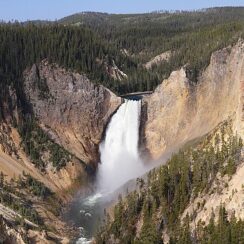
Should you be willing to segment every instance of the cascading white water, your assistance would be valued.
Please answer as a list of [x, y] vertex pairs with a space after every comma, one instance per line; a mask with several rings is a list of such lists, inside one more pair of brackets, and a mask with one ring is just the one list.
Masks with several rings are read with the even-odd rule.
[[138, 148], [139, 136], [140, 117], [141, 111], [141, 101], [129, 100], [125, 100], [111, 120], [106, 131], [106, 135], [105, 140], [101, 143], [100, 147], [101, 159], [101, 164], [99, 168], [98, 179], [98, 185], [101, 190], [106, 191], [113, 191], [127, 181], [138, 176], [144, 172], [145, 170], [139, 156]]
[[77, 242], [77, 244], [85, 244], [92, 243], [92, 235], [95, 229], [94, 226], [98, 221], [97, 219], [103, 216], [107, 204], [112, 199], [109, 193], [113, 193], [118, 188], [129, 180], [140, 176], [147, 170], [140, 158], [138, 150], [141, 105], [141, 101], [125, 100], [118, 110], [113, 116], [106, 130], [105, 140], [100, 144], [101, 162], [99, 166], [97, 180], [97, 188], [95, 193], [82, 200], [79, 211], [82, 224], [81, 238]]

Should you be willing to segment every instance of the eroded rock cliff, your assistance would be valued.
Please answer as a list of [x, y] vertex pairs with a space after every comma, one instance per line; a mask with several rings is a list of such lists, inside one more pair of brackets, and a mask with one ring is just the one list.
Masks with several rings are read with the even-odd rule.
[[244, 45], [243, 41], [239, 41], [235, 46], [231, 47], [225, 48], [212, 54], [210, 64], [202, 74], [197, 84], [193, 84], [187, 77], [186, 72], [184, 68], [173, 72], [170, 77], [159, 85], [152, 95], [144, 97], [143, 101], [144, 105], [143, 109], [146, 113], [143, 123], [144, 137], [144, 144], [145, 148], [150, 155], [152, 159], [158, 159], [166, 152], [179, 147], [189, 141], [202, 136], [213, 129], [221, 122], [232, 116], [234, 122], [233, 127], [240, 135], [244, 136], [243, 125], [243, 94], [244, 72]]
[[116, 110], [121, 103], [121, 99], [107, 89], [102, 86], [93, 84], [85, 75], [70, 72], [55, 65], [51, 65], [44, 61], [38, 65], [33, 65], [31, 69], [26, 70], [24, 77], [25, 81], [25, 91], [33, 109], [34, 114], [40, 122], [42, 127], [57, 143], [61, 145], [74, 155], [88, 164], [97, 164], [99, 160], [99, 152], [98, 147], [102, 137], [104, 129], [111, 116]]
[[[28, 110], [18, 105], [16, 91], [9, 90], [9, 101], [5, 101], [2, 112], [4, 120], [0, 120], [0, 167], [1, 177], [4, 177], [4, 184], [16, 184], [26, 176], [41, 187], [49, 189], [52, 195], [47, 199], [33, 194], [29, 185], [21, 191], [29, 202], [31, 207], [40, 218], [40, 226], [45, 225], [49, 226], [54, 231], [46, 233], [36, 230], [37, 226], [31, 226], [30, 230], [23, 232], [22, 228], [11, 228], [5, 223], [3, 227], [7, 234], [0, 238], [11, 239], [15, 238], [14, 243], [24, 243], [23, 238], [28, 238], [37, 243], [67, 243], [72, 230], [64, 222], [59, 215], [63, 205], [72, 199], [72, 195], [79, 189], [87, 185], [88, 180], [87, 173], [90, 165], [96, 168], [99, 158], [99, 144], [103, 137], [103, 133], [110, 118], [122, 102], [120, 98], [102, 86], [92, 84], [85, 75], [68, 71], [53, 64], [44, 61], [39, 64], [35, 64], [24, 72], [24, 89]], [[10, 221], [12, 225], [17, 226], [16, 219], [25, 220], [19, 211], [10, 209], [6, 202], [0, 208], [0, 216], [2, 215], [4, 221]], [[61, 151], [66, 163], [55, 165], [53, 157]], [[39, 159], [32, 158], [36, 150], [43, 165], [38, 163]], [[56, 161], [63, 161], [62, 156], [56, 156]], [[29, 117], [36, 125], [32, 128], [33, 124], [28, 122]], [[12, 219], [8, 220], [10, 210], [12, 214]]]

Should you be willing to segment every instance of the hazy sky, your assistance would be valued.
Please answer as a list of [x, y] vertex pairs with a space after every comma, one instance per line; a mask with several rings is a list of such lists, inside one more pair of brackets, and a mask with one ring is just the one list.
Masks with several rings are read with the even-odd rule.
[[5, 20], [19, 20], [21, 21], [26, 20], [43, 19], [54, 20], [75, 13], [85, 11], [93, 11], [115, 13], [131, 13], [150, 12], [156, 10], [187, 10], [204, 8], [216, 6], [244, 6], [244, 0], [0, 0], [0, 19]]

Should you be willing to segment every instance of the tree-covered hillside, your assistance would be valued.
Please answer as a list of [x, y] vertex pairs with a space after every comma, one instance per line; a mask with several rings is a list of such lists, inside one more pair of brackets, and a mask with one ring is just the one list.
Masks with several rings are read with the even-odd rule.
[[115, 49], [111, 48], [99, 37], [90, 30], [86, 28], [78, 28], [70, 26], [63, 26], [55, 24], [42, 25], [42, 26], [30, 24], [26, 25], [18, 24], [1, 24], [0, 28], [0, 83], [1, 101], [7, 100], [7, 94], [9, 86], [17, 92], [19, 100], [23, 103], [22, 91], [23, 85], [22, 76], [25, 69], [44, 59], [48, 59], [50, 63], [56, 63], [64, 67], [82, 73], [86, 73], [93, 82], [99, 82], [109, 87], [113, 87], [113, 82], [105, 71], [105, 66], [97, 60], [102, 60], [108, 63], [113, 60], [120, 65], [132, 67], [134, 65], [121, 55], [118, 55]]
[[87, 12], [66, 17], [60, 20], [59, 23], [79, 26], [87, 26], [111, 43], [115, 43], [117, 48], [125, 48], [135, 54], [139, 54], [140, 52], [151, 53], [151, 55], [155, 55], [162, 51], [165, 45], [165, 43], [161, 41], [174, 36], [192, 31], [196, 31], [200, 28], [208, 26], [213, 26], [226, 23], [238, 21], [243, 21], [243, 15], [244, 7], [226, 7], [224, 8], [215, 8], [191, 12], [184, 11], [182, 12], [158, 12], [143, 14], [111, 14]]
[[[162, 237], [166, 232], [169, 239], [169, 243], [235, 243], [243, 243], [243, 221], [239, 221], [233, 216], [228, 216], [224, 206], [219, 206], [219, 216], [215, 216], [213, 211], [209, 224], [202, 221], [196, 222], [197, 213], [200, 209], [204, 209], [205, 202], [199, 203], [198, 208], [189, 215], [183, 216], [185, 209], [198, 197], [204, 196], [205, 193], [214, 194], [223, 190], [220, 181], [221, 176], [229, 179], [233, 176], [241, 163], [241, 152], [243, 145], [242, 140], [233, 134], [227, 122], [222, 124], [219, 128], [208, 135], [198, 144], [189, 148], [182, 149], [179, 153], [175, 154], [166, 164], [149, 172], [146, 180], [142, 178], [137, 179], [138, 189], [131, 193], [123, 199], [120, 197], [118, 202], [113, 211], [112, 217], [107, 215], [106, 220], [106, 224], [102, 226], [100, 231], [97, 235], [97, 239], [98, 243], [109, 243], [109, 240], [116, 240], [116, 243], [139, 243], [144, 244], [159, 243], [163, 243]], [[228, 187], [228, 180], [223, 187]]]
[[[70, 16], [60, 20], [60, 23], [78, 26], [87, 26], [113, 46], [119, 51], [127, 50], [126, 55], [132, 57], [139, 66], [124, 71], [129, 75], [128, 80], [118, 89], [121, 92], [152, 90], [165, 78], [174, 70], [187, 64], [189, 67], [189, 75], [195, 82], [200, 71], [208, 65], [211, 53], [216, 50], [229, 45], [236, 41], [241, 36], [243, 36], [244, 24], [244, 7], [235, 8], [227, 7], [225, 8], [217, 8], [191, 12], [158, 12], [146, 14], [135, 14], [121, 15], [97, 13], [83, 13]], [[172, 58], [168, 62], [164, 62], [148, 71], [141, 66], [153, 57], [169, 50], [173, 52]]]

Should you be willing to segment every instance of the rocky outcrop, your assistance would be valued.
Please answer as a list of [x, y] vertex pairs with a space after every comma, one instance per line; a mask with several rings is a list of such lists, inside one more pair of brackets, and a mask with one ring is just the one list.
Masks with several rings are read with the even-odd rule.
[[72, 194], [67, 194], [70, 192], [71, 193], [74, 189], [78, 187], [78, 183], [82, 181], [86, 182], [86, 177], [87, 175], [83, 166], [78, 160], [74, 158], [67, 163], [65, 167], [61, 168], [60, 170], [56, 170], [50, 163], [44, 173], [38, 168], [34, 165], [30, 158], [27, 156], [22, 147], [21, 139], [17, 130], [6, 123], [2, 122], [0, 125], [0, 171], [5, 175], [5, 179], [9, 182], [10, 180], [20, 176], [22, 176], [23, 172], [30, 175], [34, 178], [40, 181], [46, 185], [50, 190], [58, 194], [58, 196], [64, 200], [69, 200]]
[[40, 122], [42, 127], [55, 141], [77, 157], [86, 163], [96, 165], [99, 160], [99, 153], [98, 146], [102, 138], [103, 132], [111, 116], [121, 104], [121, 99], [107, 89], [102, 86], [93, 84], [85, 75], [70, 72], [55, 65], [50, 65], [48, 62], [44, 61], [37, 65], [33, 65], [31, 69], [25, 71], [24, 77], [25, 83], [25, 91], [28, 99], [32, 106], [33, 112]]
[[16, 229], [9, 227], [6, 220], [1, 216], [0, 217], [0, 243], [8, 243], [12, 244], [13, 243], [22, 244], [26, 243], [24, 241], [24, 239], [21, 235]]
[[243, 110], [244, 65], [244, 45], [243, 41], [239, 41], [236, 45], [213, 53], [209, 65], [202, 74], [197, 84], [193, 84], [187, 77], [184, 68], [173, 72], [168, 79], [163, 81], [157, 88], [153, 94], [143, 99], [143, 111], [147, 112], [143, 122], [144, 140], [144, 145], [152, 159], [157, 159], [166, 152], [179, 147], [187, 142], [203, 135], [215, 128], [219, 123], [231, 116], [234, 122], [233, 128], [244, 137]]
[[102, 60], [97, 58], [96, 61], [99, 65], [104, 67], [105, 70], [107, 75], [111, 78], [115, 80], [122, 81], [120, 80], [126, 79], [128, 78], [127, 74], [126, 74], [121, 70], [119, 69], [114, 60], [112, 60], [109, 62], [106, 60]]
[[124, 79], [127, 79], [128, 78], [127, 74], [125, 74], [122, 70], [121, 71], [115, 63], [113, 60], [112, 65], [105, 64], [106, 71], [109, 76], [114, 79], [120, 81]]
[[20, 225], [19, 226], [13, 221], [6, 220], [3, 216], [0, 215], [0, 243], [17, 244], [22, 244], [29, 243], [31, 239], [31, 243], [50, 244], [60, 243], [65, 244], [69, 243], [69, 239], [65, 237], [61, 237], [51, 232], [50, 232], [43, 230], [37, 230], [39, 229], [34, 230], [26, 228], [25, 228]]
[[150, 68], [151, 70], [153, 66], [157, 66], [163, 62], [165, 62], [169, 61], [170, 57], [171, 59], [172, 53], [169, 49], [169, 51], [164, 52], [160, 54], [153, 58], [145, 64], [144, 65], [145, 68], [149, 70]]
[[[221, 204], [225, 204], [224, 205], [229, 217], [234, 216], [238, 219], [244, 219], [244, 210], [243, 212], [244, 204], [244, 189], [243, 185], [244, 167], [244, 162], [242, 161], [238, 167], [236, 173], [231, 177], [226, 176], [222, 178], [220, 173], [219, 173], [216, 180], [212, 185], [210, 189], [207, 193], [202, 194], [192, 201], [185, 210], [182, 216], [182, 220], [188, 214], [189, 216], [194, 214], [195, 217], [194, 220], [196, 224], [200, 221], [204, 221], [205, 224], [208, 224], [210, 220], [213, 212], [217, 218]], [[194, 224], [192, 221], [191, 225], [194, 230]], [[200, 204], [201, 208], [198, 207]]]

